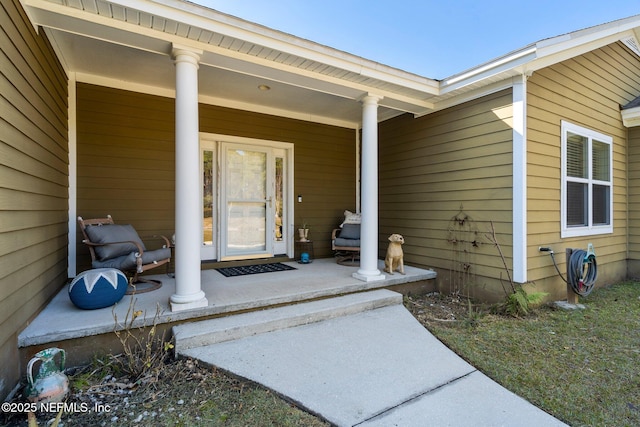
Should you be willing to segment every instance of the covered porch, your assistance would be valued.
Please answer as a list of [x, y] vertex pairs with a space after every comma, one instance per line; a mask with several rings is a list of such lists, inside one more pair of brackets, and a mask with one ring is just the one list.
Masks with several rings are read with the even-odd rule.
[[[82, 310], [72, 304], [65, 286], [19, 336], [18, 343], [23, 358], [27, 358], [37, 350], [55, 345], [63, 346], [68, 349], [69, 363], [86, 360], [86, 356], [95, 353], [96, 343], [100, 343], [102, 349], [109, 350], [109, 341], [117, 346], [113, 332], [117, 316], [118, 324], [126, 323], [128, 310], [143, 312], [133, 323], [134, 327], [157, 324], [161, 330], [168, 330], [172, 325], [214, 317], [226, 316], [249, 311], [319, 299], [376, 289], [385, 288], [404, 293], [430, 292], [435, 290], [435, 271], [405, 266], [405, 275], [383, 273], [384, 280], [367, 282], [352, 277], [357, 268], [337, 264], [333, 258], [316, 259], [310, 264], [300, 264], [294, 261], [285, 263], [295, 268], [294, 270], [230, 277], [225, 277], [214, 269], [200, 270], [201, 284], [209, 302], [207, 306], [176, 312], [170, 311], [170, 298], [175, 289], [175, 279], [165, 274], [148, 276], [162, 281], [163, 286], [157, 290], [132, 296], [126, 295], [116, 306], [94, 310]], [[379, 261], [379, 270], [384, 268], [383, 261]]]
[[[435, 109], [431, 99], [439, 95], [437, 82], [232, 17], [192, 3], [174, 0], [138, 2], [24, 0], [28, 16], [51, 40], [68, 76], [69, 98], [69, 278], [86, 269], [74, 218], [113, 215], [119, 223], [130, 223], [150, 234], [175, 235], [175, 280], [163, 286], [163, 292], [171, 290], [169, 309], [175, 313], [218, 305], [215, 291], [199, 273], [201, 261], [249, 259], [268, 254], [293, 256], [294, 230], [308, 218], [314, 223], [314, 238], [328, 241], [338, 213], [349, 208], [362, 212], [361, 265], [352, 274], [363, 282], [386, 280], [376, 267], [381, 236], [391, 234], [378, 227], [378, 122], [406, 113], [423, 115]], [[285, 186], [281, 227], [285, 240], [283, 250], [272, 249], [274, 230], [271, 221], [279, 199], [273, 196], [272, 161], [276, 151], [286, 148], [284, 169], [291, 182]], [[217, 255], [203, 254], [203, 153], [210, 150], [214, 167], [211, 176], [220, 178], [211, 191], [214, 218], [212, 243]], [[229, 158], [233, 152], [246, 153], [247, 147], [265, 158], [255, 176], [267, 177], [257, 185], [260, 191], [240, 191]], [[257, 253], [242, 253], [243, 259], [231, 249], [239, 232], [232, 219], [241, 210], [259, 213], [261, 239]], [[241, 241], [238, 245], [251, 246], [252, 242]], [[208, 137], [214, 145], [205, 145]], [[234, 193], [243, 193], [238, 201]]]

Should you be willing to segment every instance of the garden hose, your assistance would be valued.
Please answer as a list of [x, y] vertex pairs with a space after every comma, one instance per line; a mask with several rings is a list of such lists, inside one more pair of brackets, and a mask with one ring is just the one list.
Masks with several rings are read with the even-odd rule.
[[552, 259], [555, 268], [559, 275], [573, 290], [577, 294], [584, 297], [590, 294], [594, 287], [597, 276], [597, 265], [595, 255], [593, 251], [593, 247], [590, 243], [587, 251], [576, 249], [572, 250], [571, 255], [567, 261], [568, 265], [567, 270], [567, 278], [565, 279], [559, 269], [554, 256], [554, 252], [549, 247], [542, 247], [538, 249], [542, 252], [548, 252]]
[[595, 254], [579, 249], [574, 249], [568, 261], [567, 276], [567, 282], [572, 288], [575, 293], [584, 297], [590, 294], [594, 287], [597, 276], [597, 266]]

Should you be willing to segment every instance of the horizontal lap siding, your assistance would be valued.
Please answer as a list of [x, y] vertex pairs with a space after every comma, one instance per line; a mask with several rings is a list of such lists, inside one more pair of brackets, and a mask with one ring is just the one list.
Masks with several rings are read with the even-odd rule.
[[[116, 222], [131, 223], [143, 234], [173, 234], [175, 217], [175, 128], [174, 99], [165, 98], [85, 84], [78, 84], [78, 214], [85, 217], [112, 215]], [[300, 224], [304, 218], [311, 226], [311, 232], [316, 256], [330, 256], [330, 231], [338, 222], [345, 208], [355, 209], [355, 131], [347, 129], [208, 105], [200, 105], [200, 132], [295, 143], [294, 195], [303, 194], [303, 203], [295, 203], [295, 224]], [[78, 241], [78, 270], [88, 268], [90, 261], [87, 249]]]
[[[477, 233], [479, 247], [472, 247], [471, 274], [475, 277], [498, 278], [505, 272], [497, 250], [489, 244], [486, 235], [490, 229], [490, 221], [494, 222], [498, 240], [510, 264], [512, 251], [512, 123], [511, 91], [507, 90], [417, 119], [407, 115], [381, 123], [380, 130], [380, 206], [381, 257], [387, 248], [386, 237], [392, 233], [401, 233], [405, 238], [404, 253], [406, 262], [414, 265], [438, 268], [441, 285], [449, 279], [447, 272], [459, 270], [457, 248], [453, 245], [450, 229], [455, 227], [452, 219], [462, 210], [469, 219], [456, 233], [467, 227]], [[462, 289], [474, 293], [475, 289]]]
[[17, 350], [17, 334], [65, 282], [67, 277], [68, 181], [67, 78], [46, 38], [37, 35], [17, 0], [3, 0], [0, 10], [0, 399], [4, 398], [17, 382], [24, 367], [19, 366]]
[[[627, 253], [627, 184], [627, 156], [627, 129], [622, 125], [620, 107], [640, 95], [640, 63], [637, 57], [619, 42], [536, 72], [528, 79], [528, 194], [529, 240], [528, 244], [529, 280], [541, 282], [549, 281], [549, 285], [563, 293], [563, 283], [558, 276], [548, 255], [541, 255], [538, 251], [538, 246], [550, 246], [556, 251], [560, 269], [563, 273], [566, 269], [564, 252], [566, 248], [586, 248], [588, 243], [593, 243], [598, 260], [600, 284], [624, 278]], [[561, 119], [613, 137], [614, 225], [614, 234], [560, 239], [561, 140]], [[630, 231], [635, 227], [630, 223]]]
[[[101, 217], [111, 214], [116, 222], [133, 224], [141, 235], [173, 234], [175, 164], [174, 159], [174, 109], [172, 100], [165, 98], [83, 84], [78, 84], [77, 98], [77, 179], [78, 214], [86, 218]], [[88, 250], [81, 246], [78, 251], [79, 255], [88, 256]]]

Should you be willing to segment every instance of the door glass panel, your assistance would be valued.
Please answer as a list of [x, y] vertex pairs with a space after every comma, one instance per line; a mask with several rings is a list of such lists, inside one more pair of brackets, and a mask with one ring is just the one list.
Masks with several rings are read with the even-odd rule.
[[230, 149], [227, 153], [227, 168], [228, 174], [227, 197], [229, 200], [238, 199], [257, 199], [264, 200], [266, 197], [266, 153], [242, 150], [238, 149]]
[[283, 158], [281, 157], [276, 157], [275, 162], [275, 195], [274, 218], [275, 222], [274, 226], [275, 234], [274, 238], [277, 243], [283, 241], [283, 222], [284, 214], [283, 210], [284, 204], [284, 193]]
[[228, 234], [228, 253], [249, 253], [262, 252], [266, 250], [266, 236], [265, 231], [266, 211], [266, 207], [264, 203], [247, 203], [229, 202], [229, 209]]
[[213, 151], [207, 150], [203, 150], [203, 180], [202, 178], [203, 187], [203, 245], [213, 245], [213, 212], [214, 186], [213, 175]]

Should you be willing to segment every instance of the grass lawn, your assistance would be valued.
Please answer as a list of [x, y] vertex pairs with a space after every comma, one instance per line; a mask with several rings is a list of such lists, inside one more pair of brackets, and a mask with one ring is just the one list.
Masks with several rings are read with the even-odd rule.
[[587, 308], [583, 310], [567, 311], [550, 307], [541, 307], [524, 319], [475, 313], [455, 322], [423, 322], [436, 336], [475, 367], [518, 395], [572, 426], [640, 426], [640, 282], [628, 282], [596, 290], [580, 301]]

